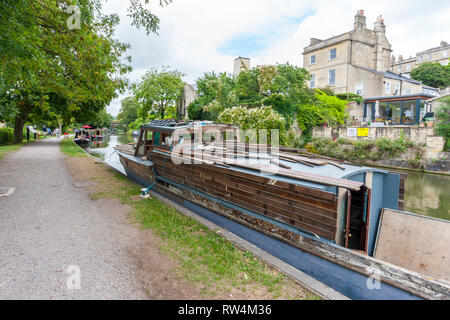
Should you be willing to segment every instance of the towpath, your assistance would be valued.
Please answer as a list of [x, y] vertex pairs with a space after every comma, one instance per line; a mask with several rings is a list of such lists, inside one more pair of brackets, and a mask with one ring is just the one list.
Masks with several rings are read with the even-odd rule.
[[0, 187], [12, 187], [16, 189], [14, 193], [7, 197], [0, 197], [0, 299], [137, 299], [146, 298], [148, 289], [144, 289], [134, 275], [137, 271], [133, 260], [125, 248], [134, 245], [135, 229], [122, 221], [121, 213], [115, 212], [115, 206], [90, 199], [88, 193], [75, 183], [65, 167], [64, 158], [59, 149], [57, 137], [42, 142], [30, 144], [0, 160]]

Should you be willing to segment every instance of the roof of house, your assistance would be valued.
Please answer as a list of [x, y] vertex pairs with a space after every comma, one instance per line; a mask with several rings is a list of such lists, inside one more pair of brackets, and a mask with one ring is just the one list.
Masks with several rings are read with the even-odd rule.
[[386, 71], [383, 73], [385, 78], [404, 81], [416, 84], [422, 84], [421, 82], [395, 73], [390, 71]]
[[418, 94], [402, 95], [392, 96], [372, 97], [371, 97], [364, 99], [365, 102], [380, 101], [384, 101], [403, 100], [408, 100], [423, 99], [428, 100], [432, 98], [434, 98], [434, 96], [427, 94], [420, 93]]
[[381, 75], [382, 75], [386, 78], [392, 79], [395, 80], [403, 81], [419, 85], [423, 84], [421, 82], [407, 77], [401, 75], [390, 71], [385, 71], [383, 72], [368, 68], [358, 66], [360, 67], [357, 67], [367, 71]]
[[405, 59], [401, 60], [398, 60], [390, 65], [394, 66], [402, 64], [407, 63], [408, 63], [416, 61], [416, 57], [413, 57]]
[[421, 55], [422, 54], [431, 52], [440, 50], [444, 49], [448, 48], [446, 49], [450, 48], [450, 44], [448, 44], [444, 46], [441, 46], [425, 50], [425, 51], [418, 52], [417, 55]]

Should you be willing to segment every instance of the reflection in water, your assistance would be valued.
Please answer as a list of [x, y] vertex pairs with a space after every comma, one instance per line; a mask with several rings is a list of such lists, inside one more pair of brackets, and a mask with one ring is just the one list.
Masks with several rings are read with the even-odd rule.
[[123, 173], [125, 173], [123, 166], [121, 164], [118, 156], [114, 149], [118, 145], [127, 144], [134, 141], [133, 139], [129, 138], [127, 134], [122, 134], [120, 135], [113, 135], [104, 137], [103, 141], [92, 141], [87, 151], [94, 156], [105, 161], [109, 165]]
[[450, 193], [449, 189], [450, 183], [450, 177], [446, 176], [425, 174], [416, 172], [408, 172], [408, 178], [406, 184], [406, 191], [405, 195], [406, 205], [406, 210], [410, 212], [424, 215], [441, 219], [450, 220]]
[[[450, 183], [450, 177], [446, 176], [425, 174], [417, 172], [406, 172], [408, 175], [405, 194], [406, 206], [406, 211], [414, 213], [442, 219], [450, 220], [450, 193], [449, 189]], [[118, 155], [115, 152], [114, 147], [118, 145], [126, 144], [130, 142], [136, 142], [136, 140], [125, 134], [119, 135], [105, 136], [104, 141], [92, 142], [87, 151], [94, 156], [103, 160], [111, 166], [124, 173], [124, 169], [120, 162]]]

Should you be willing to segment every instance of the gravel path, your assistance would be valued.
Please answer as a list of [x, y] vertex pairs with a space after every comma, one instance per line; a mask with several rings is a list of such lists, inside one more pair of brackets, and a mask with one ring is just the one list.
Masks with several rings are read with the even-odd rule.
[[[85, 190], [74, 182], [66, 168], [58, 144], [58, 138], [52, 138], [44, 141], [27, 145], [0, 160], [0, 187], [12, 187], [16, 189], [15, 193], [5, 198], [0, 198], [0, 299], [141, 299], [147, 296], [135, 276], [136, 271], [132, 260], [124, 249], [133, 243], [133, 228], [122, 221], [123, 212], [115, 213], [117, 206], [99, 201], [92, 201]], [[78, 266], [80, 271], [81, 289], [69, 289], [66, 281], [71, 276], [67, 272], [68, 266]], [[72, 279], [76, 279], [76, 274], [72, 274]]]

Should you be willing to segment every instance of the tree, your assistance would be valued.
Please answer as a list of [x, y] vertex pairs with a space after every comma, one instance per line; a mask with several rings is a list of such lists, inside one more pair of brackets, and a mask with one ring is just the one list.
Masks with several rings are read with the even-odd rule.
[[213, 72], [206, 73], [196, 81], [197, 85], [199, 98], [197, 99], [188, 106], [188, 117], [193, 120], [216, 120], [221, 112], [225, 109], [236, 105], [237, 99], [234, 91], [235, 89], [235, 80], [230, 74], [224, 73], [217, 74]]
[[305, 69], [296, 67], [287, 63], [274, 66], [265, 66], [243, 71], [239, 75], [236, 79], [227, 74], [206, 73], [203, 77], [197, 80], [199, 98], [188, 107], [188, 115], [190, 119], [201, 120], [216, 120], [221, 111], [235, 106], [260, 107], [263, 105], [270, 106], [285, 117], [287, 129], [294, 121], [298, 107], [302, 104], [309, 103], [314, 100], [314, 93], [305, 85], [310, 76]]
[[121, 101], [121, 108], [119, 113], [117, 117], [117, 121], [119, 121], [121, 125], [125, 125], [127, 126], [138, 119], [138, 114], [140, 107], [139, 103], [135, 97], [127, 97]]
[[[117, 92], [125, 89], [126, 81], [122, 76], [132, 69], [122, 61], [130, 60], [122, 57], [128, 46], [113, 39], [114, 30], [119, 21], [118, 15], [103, 16], [100, 12], [102, 0], [81, 0], [77, 1], [65, 0], [56, 1], [50, 0], [31, 1], [21, 0], [2, 0], [0, 4], [0, 102], [2, 106], [0, 110], [0, 119], [14, 121], [15, 142], [21, 142], [23, 138], [23, 127], [29, 115], [33, 113], [44, 115], [54, 113], [63, 118], [78, 117], [93, 110], [92, 105], [98, 113], [116, 96]], [[135, 27], [144, 27], [148, 33], [158, 31], [159, 19], [142, 5], [140, 0], [130, 0], [129, 14]], [[75, 13], [80, 19], [79, 27], [71, 28], [68, 22]], [[61, 105], [54, 105], [55, 101], [61, 102]], [[76, 2], [77, 9], [71, 7]]]
[[335, 96], [330, 96], [320, 90], [316, 90], [315, 98], [316, 98], [314, 103], [303, 105], [299, 108], [297, 118], [300, 128], [304, 131], [309, 131], [312, 127], [324, 125], [325, 124], [329, 126], [336, 127], [341, 124], [344, 124], [347, 115], [346, 110], [348, 102]]
[[143, 114], [148, 114], [153, 111], [158, 113], [161, 119], [164, 119], [168, 108], [174, 106], [176, 101], [179, 97], [184, 84], [182, 80], [184, 74], [176, 70], [170, 70], [169, 67], [163, 67], [160, 71], [154, 68], [147, 72], [138, 83], [134, 84], [133, 88], [134, 94], [141, 106]]
[[442, 97], [442, 102], [441, 106], [437, 109], [436, 114], [437, 122], [435, 125], [435, 130], [438, 135], [443, 136], [446, 141], [446, 150], [450, 150], [450, 97], [448, 96], [443, 98]]
[[438, 63], [425, 62], [411, 72], [411, 77], [416, 80], [421, 81], [425, 85], [437, 88], [445, 88], [450, 86], [450, 65], [445, 66]]

